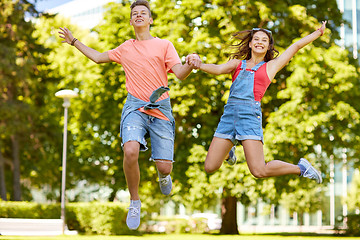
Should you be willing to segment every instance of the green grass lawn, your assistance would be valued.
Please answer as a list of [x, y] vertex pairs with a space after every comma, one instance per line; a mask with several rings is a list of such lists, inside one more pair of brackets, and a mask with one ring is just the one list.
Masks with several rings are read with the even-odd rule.
[[90, 235], [92, 236], [84, 235], [60, 236], [50, 236], [46, 237], [34, 236], [0, 236], [0, 240], [70, 240], [68, 239], [75, 240], [276, 240], [289, 239], [296, 240], [294, 239], [313, 240], [336, 240], [340, 239], [349, 240], [359, 240], [359, 237], [349, 237], [335, 236], [313, 235], [298, 235], [294, 234], [284, 235], [250, 235], [246, 234], [242, 235], [219, 235], [197, 234], [150, 234], [152, 235], [130, 236], [132, 235], [120, 236], [112, 236]]

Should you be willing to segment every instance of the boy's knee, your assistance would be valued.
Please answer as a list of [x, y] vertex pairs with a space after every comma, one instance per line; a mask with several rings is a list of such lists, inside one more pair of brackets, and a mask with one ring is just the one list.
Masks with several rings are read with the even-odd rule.
[[124, 154], [124, 161], [126, 162], [130, 162], [137, 161], [139, 153], [139, 146], [135, 144], [128, 144], [123, 147]]
[[137, 157], [138, 153], [136, 150], [132, 149], [128, 149], [125, 151], [124, 152], [125, 159], [133, 159]]
[[163, 175], [169, 175], [171, 172], [171, 168], [162, 168], [157, 170]]
[[163, 175], [169, 175], [171, 173], [172, 169], [172, 161], [156, 160], [155, 160], [157, 167], [158, 171]]

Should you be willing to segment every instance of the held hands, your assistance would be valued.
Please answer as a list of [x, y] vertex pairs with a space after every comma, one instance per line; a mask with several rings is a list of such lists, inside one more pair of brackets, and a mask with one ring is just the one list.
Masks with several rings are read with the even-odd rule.
[[326, 28], [326, 25], [327, 21], [322, 21], [322, 26], [318, 29], [316, 30], [320, 31], [322, 37], [322, 35], [323, 35]]
[[185, 59], [186, 63], [188, 63], [191, 67], [195, 69], [199, 69], [202, 62], [199, 55], [195, 53], [187, 55]]
[[65, 40], [61, 42], [64, 43], [65, 43], [65, 42], [71, 45], [73, 45], [77, 39], [73, 37], [73, 36], [70, 30], [65, 27], [64, 28], [60, 27], [60, 30], [62, 30], [57, 33], [59, 33], [59, 37], [64, 39]]

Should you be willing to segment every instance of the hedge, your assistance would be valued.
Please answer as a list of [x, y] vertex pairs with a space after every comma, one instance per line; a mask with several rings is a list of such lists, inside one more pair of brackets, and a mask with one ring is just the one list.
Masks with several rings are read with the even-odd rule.
[[346, 235], [355, 236], [360, 236], [360, 215], [353, 214], [349, 214], [347, 217], [347, 226], [348, 226], [346, 230]]
[[[91, 234], [92, 233], [106, 235], [114, 235], [129, 234], [130, 231], [126, 225], [127, 205], [122, 203], [104, 202], [90, 202], [86, 203], [66, 203], [66, 221], [67, 225], [70, 230], [76, 230], [80, 232]], [[0, 201], [0, 218], [19, 218], [42, 219], [59, 219], [61, 214], [61, 208], [59, 203], [49, 204], [44, 204], [29, 202], [14, 202]]]

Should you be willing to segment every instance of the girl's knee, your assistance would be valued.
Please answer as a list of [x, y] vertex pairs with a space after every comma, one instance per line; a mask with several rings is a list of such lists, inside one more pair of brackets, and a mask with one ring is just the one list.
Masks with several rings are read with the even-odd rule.
[[267, 176], [264, 168], [254, 168], [250, 169], [251, 174], [255, 177], [258, 178], [265, 178]]
[[209, 167], [209, 166], [205, 164], [204, 167], [205, 172], [207, 173], [211, 173], [213, 171], [212, 168]]
[[212, 173], [219, 169], [219, 167], [212, 164], [208, 164], [205, 162], [204, 168], [206, 173]]

